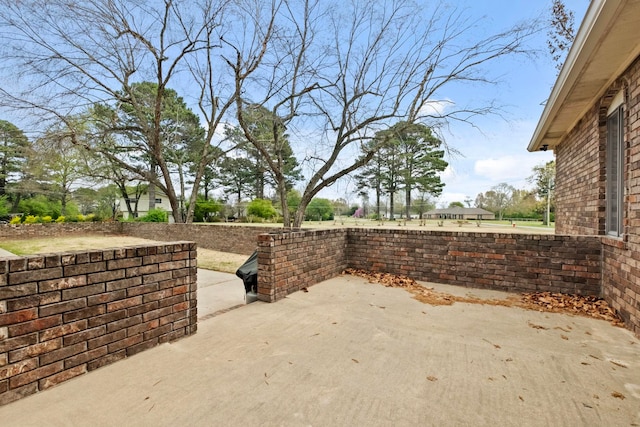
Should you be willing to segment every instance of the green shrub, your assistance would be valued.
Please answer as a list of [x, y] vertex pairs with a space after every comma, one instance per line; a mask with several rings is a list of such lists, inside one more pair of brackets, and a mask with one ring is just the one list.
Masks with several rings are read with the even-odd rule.
[[139, 222], [168, 222], [168, 214], [164, 210], [160, 208], [150, 210], [145, 216], [139, 218]]
[[10, 220], [10, 224], [16, 225], [14, 224], [20, 224], [22, 220], [21, 216], [15, 216]]
[[64, 223], [66, 220], [65, 216], [58, 216], [60, 217], [56, 218], [55, 222], [58, 223]]
[[44, 223], [51, 223], [52, 221], [52, 217], [48, 215], [47, 216], [41, 217], [41, 222]]
[[265, 219], [271, 219], [277, 215], [277, 211], [273, 206], [271, 200], [259, 199], [255, 199], [249, 203], [247, 207], [247, 213], [249, 216], [253, 216]]
[[211, 222], [215, 215], [222, 210], [223, 204], [215, 200], [209, 199], [210, 200], [205, 200], [200, 196], [198, 201], [196, 201], [194, 211], [194, 222]]
[[305, 210], [305, 220], [312, 220], [325, 221], [334, 219], [333, 207], [330, 200], [322, 198], [313, 198]]
[[33, 215], [29, 215], [25, 218], [24, 223], [27, 224], [31, 224], [38, 223], [39, 221], [39, 217]]

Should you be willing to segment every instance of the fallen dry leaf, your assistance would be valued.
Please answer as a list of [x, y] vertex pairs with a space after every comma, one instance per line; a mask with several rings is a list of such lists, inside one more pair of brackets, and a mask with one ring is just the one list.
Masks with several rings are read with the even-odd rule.
[[546, 330], [550, 329], [541, 325], [533, 324], [532, 322], [528, 322], [528, 326], [535, 329]]
[[432, 305], [451, 305], [456, 302], [511, 307], [517, 307], [531, 310], [580, 315], [609, 321], [614, 326], [624, 326], [623, 321], [611, 307], [603, 299], [591, 296], [573, 295], [559, 293], [543, 292], [526, 293], [505, 299], [483, 299], [473, 296], [455, 296], [423, 286], [413, 279], [406, 276], [374, 272], [356, 269], [347, 269], [342, 273], [365, 278], [371, 283], [378, 283], [388, 287], [402, 288], [411, 293], [416, 300]]
[[566, 336], [562, 334], [560, 335], [563, 340], [568, 340], [570, 339]]
[[360, 363], [359, 362], [357, 359], [353, 358], [352, 357], [352, 361], [356, 363]]
[[627, 368], [627, 366], [621, 362], [620, 362], [613, 360], [609, 360], [609, 362], [615, 365], [620, 367]]
[[432, 381], [430, 382], [434, 382], [438, 380], [438, 378], [434, 376], [427, 376], [427, 380]]
[[612, 396], [619, 399], [624, 400], [625, 398], [625, 396], [623, 394], [616, 391], [615, 391], [611, 393], [611, 397]]
[[623, 321], [611, 307], [603, 299], [592, 296], [574, 295], [546, 292], [537, 292], [535, 293], [526, 293], [522, 295], [522, 302], [526, 305], [533, 309], [537, 308], [541, 308], [545, 311], [564, 313], [568, 313], [597, 318], [611, 322], [614, 326], [623, 326]]

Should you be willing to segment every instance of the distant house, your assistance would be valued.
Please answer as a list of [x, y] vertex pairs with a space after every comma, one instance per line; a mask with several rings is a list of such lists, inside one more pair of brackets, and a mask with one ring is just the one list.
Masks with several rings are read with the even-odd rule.
[[439, 209], [431, 210], [423, 214], [423, 218], [428, 219], [444, 219], [467, 220], [491, 220], [495, 219], [495, 213], [479, 208], [451, 207], [453, 208]]
[[[172, 213], [172, 209], [168, 197], [156, 187], [155, 192], [155, 207], [165, 210], [169, 216], [169, 222], [173, 223], [174, 221]], [[137, 205], [137, 217], [143, 217], [149, 212], [149, 196], [148, 191], [144, 191], [138, 200]], [[119, 208], [122, 213], [123, 219], [128, 220], [130, 216], [127, 208], [125, 199], [122, 196], [119, 200]], [[134, 207], [135, 199], [131, 199], [130, 202], [133, 209]]]
[[559, 75], [528, 147], [529, 151], [553, 150], [556, 156], [556, 234], [599, 236], [602, 244], [601, 255], [593, 261], [601, 263], [602, 289], [604, 297], [621, 315], [636, 333], [640, 332], [640, 0], [592, 0], [564, 65]]

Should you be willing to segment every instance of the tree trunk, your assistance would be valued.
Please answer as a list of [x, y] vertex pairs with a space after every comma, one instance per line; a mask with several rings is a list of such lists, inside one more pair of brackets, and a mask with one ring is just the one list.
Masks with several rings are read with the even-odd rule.
[[405, 190], [405, 215], [406, 219], [411, 219], [410, 213], [411, 203], [411, 189], [408, 185]]
[[138, 199], [136, 197], [136, 212], [134, 213], [131, 206], [131, 202], [128, 194], [125, 185], [118, 182], [116, 184], [120, 192], [123, 199], [124, 199], [128, 214], [130, 218], [135, 218], [135, 214], [137, 214], [137, 201]]
[[291, 228], [291, 216], [288, 208], [287, 195], [286, 184], [283, 179], [278, 184], [278, 191], [281, 203], [282, 214], [283, 218], [283, 227], [287, 228]]
[[300, 228], [304, 220], [304, 217], [307, 204], [305, 202], [304, 207], [302, 202], [302, 200], [298, 208], [294, 214], [293, 225], [292, 223], [292, 228], [296, 228], [294, 229]]

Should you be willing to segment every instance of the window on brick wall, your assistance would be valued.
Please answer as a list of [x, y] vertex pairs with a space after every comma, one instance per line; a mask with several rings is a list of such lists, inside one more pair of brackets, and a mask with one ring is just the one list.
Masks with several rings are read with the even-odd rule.
[[623, 221], [623, 196], [624, 192], [623, 181], [623, 174], [624, 170], [623, 163], [624, 140], [623, 111], [622, 103], [620, 98], [620, 102], [614, 102], [612, 106], [609, 110], [609, 114], [607, 118], [606, 164], [606, 231], [607, 235], [617, 237], [623, 235], [622, 219]]

